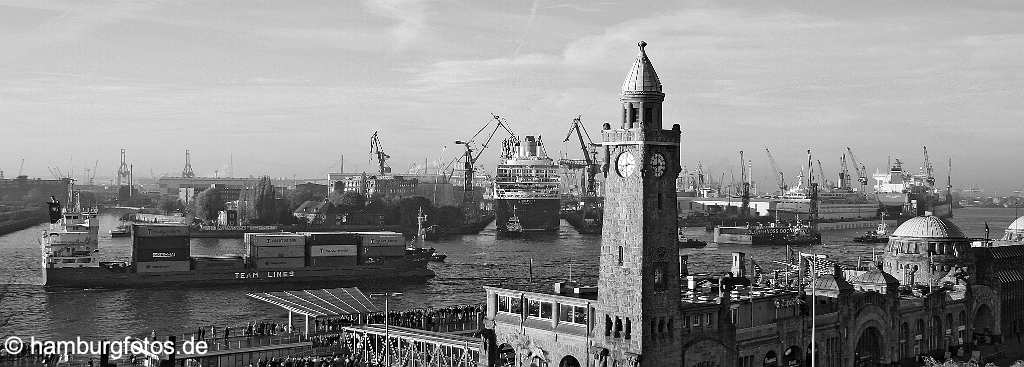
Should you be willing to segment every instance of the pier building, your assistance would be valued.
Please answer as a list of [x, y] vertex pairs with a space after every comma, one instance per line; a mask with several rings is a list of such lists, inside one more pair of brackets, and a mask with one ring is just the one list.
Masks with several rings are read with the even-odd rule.
[[[679, 171], [680, 125], [663, 130], [662, 104], [666, 94], [641, 41], [639, 52], [621, 88], [621, 121], [602, 127], [602, 168], [606, 191], [604, 222], [602, 235], [598, 287], [559, 283], [550, 292], [486, 286], [486, 309], [480, 365], [495, 366], [623, 367], [654, 366], [712, 367], [717, 366], [808, 366], [812, 358], [818, 366], [920, 365], [921, 358], [1002, 360], [1020, 357], [1024, 316], [1024, 275], [1013, 266], [1024, 261], [1024, 248], [1020, 242], [996, 244], [969, 238], [951, 221], [929, 215], [912, 218], [897, 228], [881, 255], [864, 268], [848, 270], [814, 256], [800, 255], [784, 279], [768, 275], [737, 252], [730, 273], [691, 275], [676, 245], [677, 198], [674, 183]], [[1017, 238], [1021, 225], [1008, 229], [1007, 238]]]

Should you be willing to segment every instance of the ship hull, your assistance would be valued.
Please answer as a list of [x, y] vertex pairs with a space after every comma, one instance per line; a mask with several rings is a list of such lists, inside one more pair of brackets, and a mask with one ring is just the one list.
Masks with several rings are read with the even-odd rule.
[[513, 232], [514, 228], [509, 228], [509, 218], [517, 217], [523, 232], [556, 232], [559, 226], [560, 199], [495, 199], [495, 218], [497, 232]]
[[252, 287], [300, 284], [331, 286], [341, 286], [362, 285], [393, 281], [424, 281], [436, 275], [421, 262], [409, 262], [403, 261], [385, 265], [360, 265], [356, 266], [323, 268], [309, 267], [273, 269], [233, 269], [197, 270], [173, 272], [145, 273], [112, 270], [103, 267], [57, 268], [44, 269], [45, 287], [66, 288], [103, 288], [112, 289], [158, 287], [196, 288], [203, 287]]

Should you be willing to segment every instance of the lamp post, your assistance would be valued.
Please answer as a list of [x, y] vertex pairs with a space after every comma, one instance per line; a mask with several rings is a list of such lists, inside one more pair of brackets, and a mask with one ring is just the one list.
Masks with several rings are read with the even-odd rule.
[[389, 315], [389, 299], [392, 297], [396, 297], [402, 295], [402, 293], [394, 292], [383, 292], [379, 293], [372, 293], [368, 296], [372, 297], [383, 297], [385, 302], [385, 316], [384, 320], [385, 328], [385, 339], [384, 343], [385, 361], [385, 365], [389, 367], [391, 366], [390, 359], [390, 352]]

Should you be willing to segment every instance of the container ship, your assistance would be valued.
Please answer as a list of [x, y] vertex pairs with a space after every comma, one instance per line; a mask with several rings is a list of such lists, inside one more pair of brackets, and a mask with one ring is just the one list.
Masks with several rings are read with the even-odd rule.
[[555, 232], [559, 229], [560, 195], [560, 180], [559, 167], [555, 161], [548, 157], [541, 138], [532, 136], [526, 136], [522, 139], [515, 137], [505, 140], [494, 180], [494, 208], [497, 232], [502, 233], [533, 232]]
[[349, 232], [249, 233], [244, 236], [245, 253], [239, 255], [207, 256], [191, 256], [189, 229], [186, 225], [168, 224], [133, 224], [132, 229], [132, 257], [128, 262], [100, 262], [96, 260], [98, 226], [94, 215], [63, 209], [55, 202], [51, 204], [51, 224], [41, 237], [42, 259], [42, 274], [45, 286], [71, 288], [137, 288], [146, 287], [265, 286], [290, 284], [351, 285], [390, 281], [416, 281], [428, 279], [435, 274], [426, 267], [426, 259], [406, 257], [404, 235], [394, 232]]

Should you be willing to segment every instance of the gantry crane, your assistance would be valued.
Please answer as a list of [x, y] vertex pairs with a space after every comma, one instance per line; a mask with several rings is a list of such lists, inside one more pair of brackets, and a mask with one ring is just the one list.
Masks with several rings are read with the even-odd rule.
[[779, 167], [775, 159], [769, 149], [766, 146], [765, 150], [769, 159], [769, 162], [774, 172], [777, 179], [777, 184], [780, 191], [780, 195], [785, 194], [787, 188], [785, 183], [784, 174], [782, 170]]
[[865, 185], [867, 185], [868, 181], [866, 174], [866, 167], [860, 163], [856, 160], [855, 156], [850, 147], [847, 147], [847, 151], [849, 155], [851, 161], [858, 176], [858, 181], [861, 186], [861, 193]]
[[375, 131], [370, 139], [370, 147], [369, 158], [371, 162], [376, 159], [378, 167], [378, 174], [381, 176], [391, 173], [391, 168], [385, 164], [390, 157], [383, 150], [379, 137], [379, 131]]
[[600, 168], [597, 162], [597, 152], [596, 148], [600, 145], [593, 142], [586, 129], [582, 126], [580, 114], [570, 124], [570, 128], [563, 142], [569, 142], [575, 134], [579, 144], [580, 150], [584, 158], [582, 161], [577, 160], [563, 159], [558, 163], [569, 170], [584, 169], [583, 196], [590, 197], [594, 197], [598, 196], [596, 186], [596, 176]]

